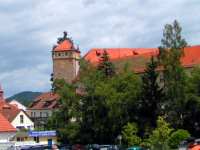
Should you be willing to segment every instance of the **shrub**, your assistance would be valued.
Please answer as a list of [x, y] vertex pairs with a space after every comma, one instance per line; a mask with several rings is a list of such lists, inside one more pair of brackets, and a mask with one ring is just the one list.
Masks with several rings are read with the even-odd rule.
[[168, 140], [168, 143], [169, 147], [173, 149], [178, 148], [178, 146], [180, 143], [180, 142], [189, 137], [190, 137], [190, 134], [187, 130], [179, 129], [177, 131], [173, 132], [170, 136]]

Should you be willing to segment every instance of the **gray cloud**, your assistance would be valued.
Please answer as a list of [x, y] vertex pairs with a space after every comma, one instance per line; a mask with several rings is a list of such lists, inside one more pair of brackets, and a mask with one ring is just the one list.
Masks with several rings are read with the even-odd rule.
[[68, 31], [70, 36], [73, 38], [75, 43], [79, 45], [83, 54], [93, 47], [155, 47], [159, 46], [163, 28], [166, 23], [171, 23], [175, 18], [179, 21], [183, 28], [183, 34], [190, 45], [199, 44], [200, 34], [199, 23], [200, 25], [200, 16], [199, 12], [200, 6], [199, 0], [178, 0], [161, 2], [160, 0], [87, 0], [43, 0], [39, 1], [31, 0], [0, 0], [0, 17], [1, 21], [0, 30], [0, 62], [0, 83], [2, 83], [8, 96], [17, 92], [26, 90], [45, 91], [50, 89], [50, 85], [49, 78], [52, 71], [51, 48], [56, 41], [57, 37], [61, 35], [64, 30]]

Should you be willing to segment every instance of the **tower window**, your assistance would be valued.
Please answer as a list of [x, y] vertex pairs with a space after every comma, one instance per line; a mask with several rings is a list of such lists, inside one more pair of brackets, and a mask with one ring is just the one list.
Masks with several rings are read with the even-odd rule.
[[67, 53], [70, 55], [68, 56], [72, 56], [72, 52]]

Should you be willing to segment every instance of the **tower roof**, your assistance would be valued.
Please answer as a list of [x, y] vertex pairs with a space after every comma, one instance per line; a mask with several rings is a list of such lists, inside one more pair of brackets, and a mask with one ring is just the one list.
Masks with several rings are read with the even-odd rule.
[[54, 48], [53, 51], [65, 51], [74, 50], [75, 49], [72, 41], [68, 39], [66, 39], [63, 41]]
[[68, 35], [68, 34], [65, 30], [63, 33], [63, 37], [58, 38], [57, 45], [54, 46], [53, 50], [54, 52], [59, 51], [69, 51], [74, 50], [72, 51], [80, 52], [79, 49], [80, 48], [75, 48], [74, 45], [73, 40], [71, 38], [67, 37]]

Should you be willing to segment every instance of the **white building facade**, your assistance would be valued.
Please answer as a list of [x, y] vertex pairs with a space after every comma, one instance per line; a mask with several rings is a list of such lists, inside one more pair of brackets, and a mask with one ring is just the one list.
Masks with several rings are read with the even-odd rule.
[[26, 113], [22, 110], [21, 110], [13, 120], [11, 123], [14, 127], [18, 129], [22, 129], [25, 128], [23, 129], [33, 130], [34, 128], [34, 124], [33, 122]]

